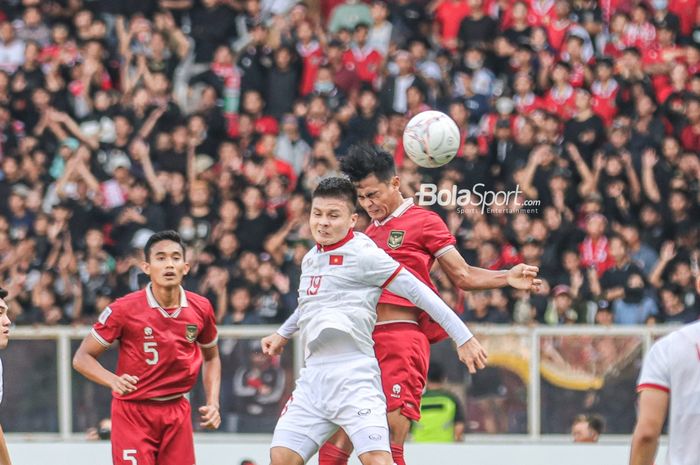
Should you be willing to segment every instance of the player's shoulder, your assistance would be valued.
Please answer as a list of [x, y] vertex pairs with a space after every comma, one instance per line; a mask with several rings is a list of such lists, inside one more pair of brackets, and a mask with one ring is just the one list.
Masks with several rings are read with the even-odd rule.
[[369, 248], [370, 249], [379, 249], [375, 242], [366, 234], [361, 232], [356, 231], [354, 234], [353, 241], [351, 242], [352, 246], [355, 250], [365, 251]]
[[185, 290], [185, 296], [187, 300], [189, 306], [192, 306], [198, 309], [207, 309], [211, 307], [211, 303], [208, 298], [194, 292]]
[[113, 311], [111, 312], [117, 312], [122, 310], [127, 309], [133, 308], [134, 305], [138, 305], [142, 304], [147, 301], [146, 293], [145, 289], [141, 289], [127, 294], [116, 299], [107, 306]]

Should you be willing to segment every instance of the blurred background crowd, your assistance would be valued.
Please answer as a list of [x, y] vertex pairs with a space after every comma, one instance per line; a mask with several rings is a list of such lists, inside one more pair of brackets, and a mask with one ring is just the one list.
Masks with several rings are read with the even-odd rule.
[[[339, 174], [339, 161], [352, 143], [371, 142], [394, 154], [405, 197], [413, 196], [426, 181], [441, 187], [521, 192], [513, 201], [540, 200], [534, 210], [519, 213], [515, 202], [504, 210], [482, 213], [480, 208], [435, 207], [458, 239], [457, 247], [470, 264], [492, 269], [506, 268], [523, 261], [540, 267], [545, 284], [537, 295], [503, 290], [462, 293], [437, 269], [434, 276], [446, 301], [468, 322], [564, 325], [568, 323], [633, 324], [694, 321], [700, 313], [700, 300], [692, 284], [699, 271], [700, 87], [700, 2], [696, 0], [433, 0], [304, 0], [4, 0], [0, 8], [0, 278], [11, 291], [11, 318], [17, 325], [90, 323], [112, 299], [139, 288], [147, 279], [139, 270], [140, 249], [153, 231], [177, 229], [188, 245], [192, 269], [185, 286], [212, 299], [220, 324], [277, 324], [295, 308], [301, 258], [313, 243], [307, 224], [310, 193], [322, 177]], [[410, 117], [428, 108], [447, 112], [458, 124], [465, 139], [457, 158], [443, 169], [419, 169], [402, 153], [402, 130]]]

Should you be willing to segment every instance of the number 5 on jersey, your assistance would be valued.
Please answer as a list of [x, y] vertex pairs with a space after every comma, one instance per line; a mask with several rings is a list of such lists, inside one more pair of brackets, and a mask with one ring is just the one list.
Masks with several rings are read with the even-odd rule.
[[123, 459], [124, 461], [128, 461], [131, 465], [138, 465], [137, 459], [135, 456], [137, 452], [137, 450], [133, 449], [127, 449], [123, 450]]
[[157, 349], [157, 342], [144, 342], [144, 351], [146, 354], [150, 354], [151, 358], [146, 358], [145, 360], [148, 365], [156, 365], [159, 360], [159, 355]]
[[321, 282], [322, 276], [311, 276], [309, 286], [306, 291], [307, 295], [316, 295], [318, 292]]

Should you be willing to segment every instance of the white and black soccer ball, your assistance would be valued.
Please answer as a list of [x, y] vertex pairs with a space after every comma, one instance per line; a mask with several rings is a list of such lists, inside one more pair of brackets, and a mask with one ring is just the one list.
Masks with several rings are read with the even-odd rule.
[[414, 116], [405, 127], [403, 135], [403, 146], [408, 157], [421, 167], [432, 168], [443, 166], [453, 159], [460, 147], [460, 133], [457, 124], [447, 115], [441, 112], [432, 110], [422, 112]]

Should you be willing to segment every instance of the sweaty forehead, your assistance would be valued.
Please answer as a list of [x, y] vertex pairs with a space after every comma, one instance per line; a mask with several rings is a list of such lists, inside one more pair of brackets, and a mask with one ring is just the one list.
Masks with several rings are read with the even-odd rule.
[[347, 208], [348, 203], [345, 199], [330, 197], [317, 197], [313, 199], [312, 208], [325, 211], [336, 210], [340, 209]]

